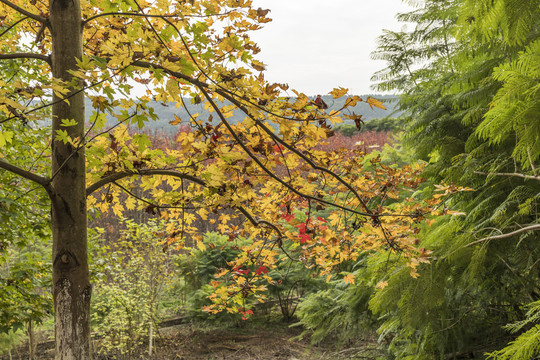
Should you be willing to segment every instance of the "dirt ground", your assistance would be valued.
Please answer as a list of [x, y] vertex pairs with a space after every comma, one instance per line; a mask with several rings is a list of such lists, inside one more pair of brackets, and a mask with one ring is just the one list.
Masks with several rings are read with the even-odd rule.
[[356, 345], [349, 348], [336, 349], [333, 343], [324, 344], [317, 346], [311, 345], [308, 339], [299, 340], [292, 339], [300, 335], [302, 330], [296, 327], [291, 328], [286, 323], [276, 323], [265, 326], [223, 329], [203, 329], [185, 325], [162, 331], [162, 336], [156, 344], [156, 352], [152, 359], [161, 360], [224, 360], [228, 359], [253, 360], [299, 360], [352, 359], [361, 354], [366, 358], [375, 355], [373, 340], [364, 342], [361, 346]]
[[273, 325], [271, 329], [222, 329], [208, 330], [194, 329], [186, 326], [167, 331], [156, 345], [158, 350], [154, 358], [159, 360], [172, 359], [199, 360], [251, 359], [256, 360], [265, 360], [269, 359], [282, 360], [323, 359], [321, 349], [309, 345], [307, 341], [295, 341], [290, 339], [300, 334], [299, 330], [280, 327]]
[[[293, 339], [301, 334], [301, 329], [282, 322], [252, 325], [223, 327], [185, 324], [162, 329], [156, 338], [152, 356], [148, 356], [148, 346], [137, 350], [138, 356], [131, 356], [128, 360], [223, 360], [228, 359], [233, 360], [325, 360], [374, 359], [381, 354], [377, 351], [374, 339], [365, 340], [353, 345], [337, 347], [332, 341], [316, 346], [310, 344], [308, 339]], [[38, 360], [45, 360], [54, 359], [53, 348], [42, 349], [38, 349]], [[122, 359], [104, 354], [95, 354], [94, 360]], [[23, 352], [13, 352], [13, 359], [28, 359]]]

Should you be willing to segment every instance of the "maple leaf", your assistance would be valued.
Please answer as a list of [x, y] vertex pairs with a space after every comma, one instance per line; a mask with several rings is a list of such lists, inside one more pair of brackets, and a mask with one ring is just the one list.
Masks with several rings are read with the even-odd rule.
[[347, 88], [346, 88], [341, 87], [333, 89], [330, 93], [330, 95], [332, 95], [334, 99], [340, 98], [341, 97], [347, 94], [348, 90]]
[[354, 284], [355, 282], [355, 277], [354, 275], [349, 273], [349, 274], [346, 275], [343, 279], [346, 284]]
[[175, 114], [174, 115], [174, 120], [170, 121], [169, 124], [174, 125], [180, 124], [182, 121], [182, 119]]
[[259, 275], [268, 273], [268, 268], [264, 266], [261, 265], [256, 271], [256, 274]]
[[374, 106], [381, 109], [386, 110], [386, 107], [383, 105], [381, 101], [380, 101], [373, 98], [369, 97], [366, 100], [366, 101], [370, 106], [372, 110]]
[[265, 64], [262, 63], [262, 62], [255, 60], [254, 59], [251, 63], [251, 66], [258, 71], [262, 71], [261, 72], [265, 70]]
[[323, 109], [323, 110], [328, 108], [328, 106], [324, 101], [321, 96], [322, 95], [317, 95], [316, 100], [315, 99], [314, 103], [319, 109]]
[[354, 95], [356, 96], [348, 97], [346, 100], [344, 106], [344, 108], [351, 107], [355, 107], [358, 102], [362, 102], [364, 100], [358, 96]]
[[259, 16], [263, 17], [267, 15], [271, 10], [269, 9], [263, 9], [259, 7], [256, 11], [257, 16]]

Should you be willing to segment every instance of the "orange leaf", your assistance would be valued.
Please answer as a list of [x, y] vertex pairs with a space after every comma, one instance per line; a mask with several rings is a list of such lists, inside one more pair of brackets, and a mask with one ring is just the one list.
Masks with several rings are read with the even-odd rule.
[[339, 98], [347, 94], [348, 90], [347, 88], [340, 87], [338, 88], [334, 88], [330, 93], [330, 95], [332, 95], [334, 99]]
[[366, 100], [366, 101], [370, 106], [372, 110], [373, 108], [373, 106], [386, 110], [386, 108], [382, 103], [382, 102], [373, 98], [369, 97]]
[[347, 275], [343, 278], [345, 279], [343, 279], [346, 284], [354, 284], [354, 277], [355, 279], [354, 275], [350, 274]]
[[180, 117], [178, 117], [175, 113], [174, 116], [175, 120], [170, 121], [169, 123], [172, 125], [176, 125], [181, 123], [182, 121]]

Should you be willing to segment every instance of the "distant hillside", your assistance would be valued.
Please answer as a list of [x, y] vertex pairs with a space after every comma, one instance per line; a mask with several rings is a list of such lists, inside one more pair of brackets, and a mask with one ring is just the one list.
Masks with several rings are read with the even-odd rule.
[[[145, 126], [152, 131], [164, 132], [173, 134], [178, 131], [180, 124], [176, 125], [172, 125], [169, 123], [175, 119], [175, 115], [183, 120], [182, 123], [189, 123], [189, 116], [187, 111], [182, 107], [177, 108], [174, 102], [168, 103], [150, 102], [158, 117], [158, 121], [150, 121]], [[403, 112], [395, 111], [397, 104], [397, 97], [389, 95], [363, 95], [359, 97], [364, 99], [370, 96], [383, 102], [387, 110], [377, 108], [371, 109], [368, 104], [362, 102], [353, 107], [347, 109], [353, 111], [357, 114], [361, 114], [366, 121], [383, 118], [390, 116], [396, 117]], [[186, 100], [187, 107], [191, 114], [199, 113], [202, 119], [208, 118], [209, 112], [204, 110], [202, 104], [195, 105]], [[328, 111], [341, 108], [344, 104], [345, 99], [334, 99], [329, 95], [322, 97], [329, 107]], [[243, 120], [245, 115], [237, 110], [232, 117], [228, 119], [232, 123], [236, 123]], [[92, 109], [91, 101], [88, 98], [86, 101], [86, 117], [88, 121]], [[345, 123], [352, 123], [352, 121], [345, 121]]]

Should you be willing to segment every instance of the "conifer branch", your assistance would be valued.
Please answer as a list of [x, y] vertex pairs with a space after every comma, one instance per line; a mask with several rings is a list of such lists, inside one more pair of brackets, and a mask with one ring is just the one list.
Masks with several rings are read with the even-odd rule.
[[540, 229], [540, 224], [534, 224], [514, 231], [509, 233], [504, 233], [500, 235], [497, 235], [491, 236], [481, 239], [474, 241], [464, 246], [464, 248], [466, 247], [470, 247], [480, 243], [492, 240], [502, 239], [511, 237], [525, 232], [534, 231], [539, 231]]
[[476, 171], [473, 173], [480, 175], [490, 176], [491, 175], [498, 176], [517, 177], [518, 177], [530, 180], [535, 180], [540, 181], [540, 176], [538, 175], [529, 175], [513, 172], [515, 173], [489, 173]]

